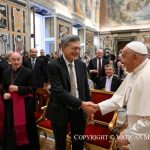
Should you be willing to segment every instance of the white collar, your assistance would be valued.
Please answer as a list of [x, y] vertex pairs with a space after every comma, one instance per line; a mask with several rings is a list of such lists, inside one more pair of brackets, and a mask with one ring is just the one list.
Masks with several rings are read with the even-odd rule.
[[106, 79], [112, 79], [113, 78], [113, 74], [111, 77], [106, 76]]
[[138, 66], [133, 70], [133, 74], [135, 74], [139, 71], [145, 66], [149, 59], [148, 58], [146, 59]]
[[72, 63], [72, 66], [74, 66], [74, 60], [73, 62], [69, 62], [64, 55], [63, 53], [63, 57], [67, 67], [68, 67], [68, 65]]

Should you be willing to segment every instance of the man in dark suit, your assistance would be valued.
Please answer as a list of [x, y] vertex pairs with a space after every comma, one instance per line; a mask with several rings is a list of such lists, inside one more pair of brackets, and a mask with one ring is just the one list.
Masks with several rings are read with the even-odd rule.
[[75, 138], [75, 135], [84, 135], [85, 129], [86, 119], [86, 115], [88, 115], [95, 112], [95, 111], [89, 104], [93, 102], [88, 102], [90, 98], [88, 85], [87, 76], [86, 66], [83, 62], [78, 59], [80, 52], [80, 37], [73, 35], [68, 35], [62, 38], [62, 49], [64, 53], [62, 57], [57, 58], [49, 64], [49, 74], [50, 74], [49, 78], [51, 86], [51, 99], [49, 102], [46, 114], [47, 118], [52, 121], [53, 130], [55, 139], [56, 146], [56, 150], [66, 150], [66, 141], [67, 127], [69, 122], [71, 132], [72, 146], [72, 150], [83, 150], [84, 140]]
[[90, 60], [88, 67], [88, 71], [90, 75], [91, 80], [97, 85], [98, 81], [99, 78], [105, 76], [105, 71], [104, 66], [109, 63], [109, 61], [103, 58], [103, 51], [102, 49], [98, 49], [96, 52], [96, 57]]
[[106, 77], [105, 75], [105, 77], [101, 77], [98, 82], [97, 89], [104, 89], [106, 91], [111, 91], [115, 92], [117, 90], [121, 83], [121, 80], [118, 76], [114, 75], [114, 67], [111, 65], [109, 64], [105, 66]]
[[45, 56], [45, 52], [44, 49], [42, 49], [40, 50], [40, 54], [39, 58], [43, 60], [45, 65], [49, 64], [48, 63], [48, 57]]
[[2, 88], [3, 94], [3, 98], [5, 114], [4, 125], [2, 141], [2, 149], [5, 150], [38, 150], [40, 149], [39, 145], [38, 130], [37, 132], [36, 122], [34, 117], [33, 106], [33, 99], [32, 94], [35, 90], [35, 82], [34, 77], [31, 70], [23, 66], [22, 65], [22, 56], [17, 52], [13, 52], [10, 57], [9, 59], [11, 66], [4, 70], [3, 75]]
[[37, 57], [37, 50], [35, 48], [31, 48], [33, 49], [30, 49], [30, 58], [28, 58], [28, 59], [24, 61], [23, 65], [27, 67], [28, 68], [32, 69], [35, 76], [36, 82], [36, 87], [39, 88], [43, 88], [43, 87], [47, 88], [48, 82], [48, 75], [47, 66], [45, 65], [43, 60]]

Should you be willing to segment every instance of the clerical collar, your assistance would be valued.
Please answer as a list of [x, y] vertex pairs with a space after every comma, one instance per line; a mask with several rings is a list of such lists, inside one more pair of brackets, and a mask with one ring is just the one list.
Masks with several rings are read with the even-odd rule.
[[67, 66], [71, 63], [72, 63], [73, 67], [74, 65], [74, 61], [72, 62], [69, 62], [64, 55], [63, 53], [63, 57], [65, 62]]
[[145, 66], [149, 59], [148, 58], [146, 59], [137, 67], [133, 70], [133, 74], [135, 74], [139, 71]]
[[18, 73], [22, 68], [22, 66], [20, 66], [17, 70], [13, 70], [13, 67], [12, 69], [13, 73]]

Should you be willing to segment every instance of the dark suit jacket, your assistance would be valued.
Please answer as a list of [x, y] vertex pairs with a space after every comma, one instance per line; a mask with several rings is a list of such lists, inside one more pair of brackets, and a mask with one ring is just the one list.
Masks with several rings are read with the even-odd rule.
[[[93, 69], [97, 70], [97, 57], [96, 57], [92, 59], [91, 59], [88, 66], [88, 71], [90, 75], [91, 80], [95, 83], [97, 84], [99, 77], [97, 79], [97, 74], [96, 73], [92, 74], [94, 73], [90, 73], [90, 70], [94, 70]], [[102, 77], [106, 75], [105, 72], [105, 68], [104, 70], [105, 65], [109, 63], [109, 61], [105, 59], [102, 59], [102, 75], [101, 73]]]
[[[51, 120], [54, 123], [59, 126], [65, 126], [68, 120], [68, 109], [70, 109], [73, 111], [78, 111], [80, 107], [82, 101], [89, 101], [90, 97], [89, 92], [89, 88], [87, 80], [87, 75], [86, 66], [83, 62], [79, 60], [75, 60], [75, 67], [77, 79], [77, 84], [78, 88], [79, 98], [77, 98], [73, 96], [70, 94], [71, 88], [69, 74], [66, 64], [63, 57], [61, 57], [56, 59], [49, 64], [49, 72], [50, 76], [49, 76], [51, 87], [51, 99], [48, 105], [47, 111], [46, 114], [47, 118]], [[83, 116], [85, 115], [83, 111]]]
[[[35, 63], [33, 72], [35, 76], [36, 84], [36, 86], [40, 88], [41, 86], [41, 89], [44, 85], [44, 82], [48, 82], [48, 76], [47, 67], [48, 66], [44, 65], [44, 61], [42, 59], [38, 58], [36, 58], [36, 62]], [[23, 65], [27, 67], [28, 68], [32, 69], [31, 58], [29, 58], [25, 61], [24, 61]]]
[[[115, 75], [113, 75], [111, 86], [111, 91], [115, 92], [118, 88], [120, 86], [121, 82], [120, 78], [119, 78]], [[101, 89], [99, 90], [104, 89], [105, 89], [106, 79], [106, 77], [101, 77], [98, 82], [97, 89]]]
[[[26, 95], [34, 93], [35, 89], [35, 82], [34, 77], [31, 70], [25, 67], [21, 68], [23, 69], [19, 68], [17, 71], [17, 75], [15, 79], [13, 80], [13, 84], [18, 86], [18, 93], [25, 96], [24, 104], [25, 108], [26, 125], [26, 129], [30, 144], [30, 146], [34, 149], [39, 150], [38, 131], [37, 133], [36, 122], [34, 117], [33, 106], [33, 97]], [[13, 146], [17, 143], [15, 142], [16, 140], [14, 130], [15, 130], [14, 127], [13, 115], [14, 109], [12, 101], [12, 99], [8, 99], [10, 100], [4, 100], [5, 112], [5, 120], [4, 124], [5, 124], [3, 140], [3, 147], [8, 150], [12, 150], [17, 149]], [[9, 87], [12, 83], [12, 70], [10, 66], [9, 68], [4, 71], [3, 74], [3, 93], [5, 93], [9, 91]]]
[[47, 65], [49, 60], [48, 61], [48, 57], [44, 56], [38, 56], [40, 57], [37, 57], [41, 59], [45, 62], [43, 63]]
[[3, 78], [3, 71], [7, 69], [7, 68], [11, 66], [9, 65], [7, 60], [3, 59], [4, 60], [0, 60], [0, 85], [1, 85]]

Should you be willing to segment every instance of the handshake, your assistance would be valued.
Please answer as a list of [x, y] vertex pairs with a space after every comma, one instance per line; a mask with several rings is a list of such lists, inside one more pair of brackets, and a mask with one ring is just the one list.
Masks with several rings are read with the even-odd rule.
[[93, 102], [89, 101], [87, 102], [82, 102], [81, 107], [86, 113], [87, 115], [91, 115], [97, 112], [98, 111], [100, 111], [100, 109], [98, 105], [99, 104], [94, 104]]

